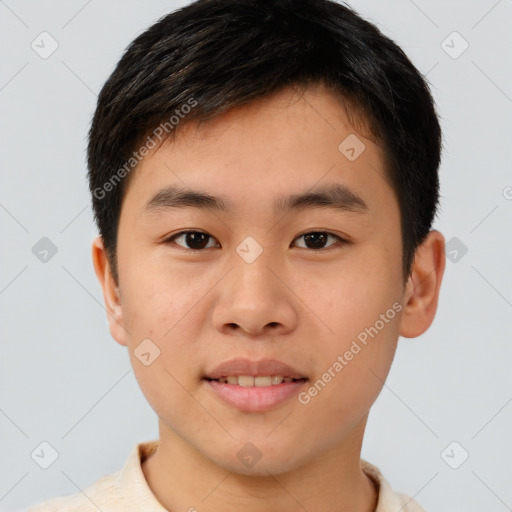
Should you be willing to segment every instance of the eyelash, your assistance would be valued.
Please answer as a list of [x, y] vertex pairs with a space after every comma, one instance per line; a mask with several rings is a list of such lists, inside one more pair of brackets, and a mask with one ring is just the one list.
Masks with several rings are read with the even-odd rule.
[[[309, 234], [323, 234], [337, 238], [340, 246], [348, 245], [350, 242], [333, 233], [326, 231], [307, 231], [297, 236], [294, 240], [296, 240]], [[196, 230], [190, 230], [186, 231], [182, 231], [171, 236], [163, 241], [164, 244], [169, 244], [174, 243], [174, 240], [180, 236], [192, 233], [197, 234], [203, 234], [211, 239], [215, 238], [205, 232]], [[211, 247], [200, 249], [187, 249], [177, 244], [185, 253], [195, 253], [203, 251]], [[327, 250], [336, 245], [337, 244], [332, 244], [326, 248], [316, 249], [302, 248], [311, 250], [315, 252], [321, 252]]]

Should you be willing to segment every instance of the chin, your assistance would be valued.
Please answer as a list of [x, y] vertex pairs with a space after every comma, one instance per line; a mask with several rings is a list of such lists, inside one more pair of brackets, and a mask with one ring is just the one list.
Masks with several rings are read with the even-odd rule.
[[275, 452], [270, 455], [265, 456], [265, 451], [258, 452], [252, 447], [246, 445], [236, 453], [235, 458], [226, 459], [224, 451], [223, 456], [211, 458], [212, 462], [225, 469], [235, 474], [251, 476], [262, 476], [267, 477], [271, 475], [276, 475], [289, 472], [300, 467], [300, 462], [294, 458], [290, 458], [290, 452], [281, 451]]

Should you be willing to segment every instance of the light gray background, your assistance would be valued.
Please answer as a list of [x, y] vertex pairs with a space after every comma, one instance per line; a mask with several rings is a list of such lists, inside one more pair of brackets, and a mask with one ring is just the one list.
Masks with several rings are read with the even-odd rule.
[[[85, 158], [86, 135], [98, 92], [129, 42], [158, 18], [185, 3], [168, 1], [82, 0], [48, 2], [0, 0], [0, 75], [1, 163], [0, 213], [2, 249], [0, 255], [1, 354], [0, 359], [0, 511], [18, 510], [53, 496], [77, 492], [103, 475], [120, 469], [134, 444], [158, 437], [157, 418], [138, 388], [126, 350], [110, 338], [100, 289], [91, 263], [91, 242], [96, 233], [87, 188]], [[455, 1], [397, 0], [390, 1], [360, 0], [349, 4], [399, 43], [432, 86], [442, 120], [446, 146], [441, 171], [441, 212], [434, 226], [449, 240], [456, 236], [468, 249], [456, 262], [448, 260], [436, 320], [426, 333], [415, 339], [401, 338], [389, 378], [370, 414], [362, 456], [379, 467], [392, 487], [416, 497], [428, 512], [512, 510], [512, 446], [510, 440], [512, 421], [511, 333], [512, 306], [511, 245], [512, 203], [511, 129], [512, 111], [512, 2], [508, 0]], [[42, 59], [30, 46], [42, 31], [48, 31], [60, 46], [48, 59]], [[58, 450], [59, 458], [45, 471], [30, 456], [44, 440]], [[44, 264], [31, 251], [43, 236], [54, 242], [59, 251]], [[457, 31], [470, 47], [457, 58], [452, 58], [464, 42], [451, 32]], [[464, 449], [470, 456], [457, 470], [449, 467], [460, 461]], [[454, 441], [460, 444], [446, 455], [445, 448]]]

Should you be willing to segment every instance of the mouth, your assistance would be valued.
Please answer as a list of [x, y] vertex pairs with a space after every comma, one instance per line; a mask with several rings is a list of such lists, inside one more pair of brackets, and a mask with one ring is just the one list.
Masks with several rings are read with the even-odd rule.
[[284, 383], [298, 382], [308, 380], [305, 378], [295, 378], [287, 376], [277, 375], [260, 376], [246, 375], [230, 375], [228, 376], [224, 376], [216, 379], [205, 377], [205, 380], [212, 382], [218, 382], [218, 383], [250, 388], [251, 387], [264, 387], [277, 386]]
[[299, 393], [309, 379], [299, 370], [283, 362], [272, 359], [251, 360], [244, 358], [236, 358], [222, 363], [215, 368], [208, 370], [202, 379], [210, 393], [225, 404], [244, 412], [265, 412], [283, 404]]
[[238, 376], [229, 376], [217, 379], [207, 378], [202, 379], [206, 386], [215, 398], [235, 409], [243, 412], [258, 413], [264, 413], [283, 405], [304, 390], [308, 379], [277, 376], [251, 376], [242, 375]]

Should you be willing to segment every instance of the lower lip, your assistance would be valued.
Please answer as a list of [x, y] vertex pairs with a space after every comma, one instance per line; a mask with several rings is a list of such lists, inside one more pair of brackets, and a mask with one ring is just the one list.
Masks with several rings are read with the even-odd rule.
[[273, 408], [279, 405], [297, 395], [302, 387], [306, 384], [307, 380], [300, 380], [268, 386], [260, 387], [246, 387], [215, 381], [211, 381], [204, 379], [207, 385], [223, 400], [227, 403], [245, 412], [262, 412]]

